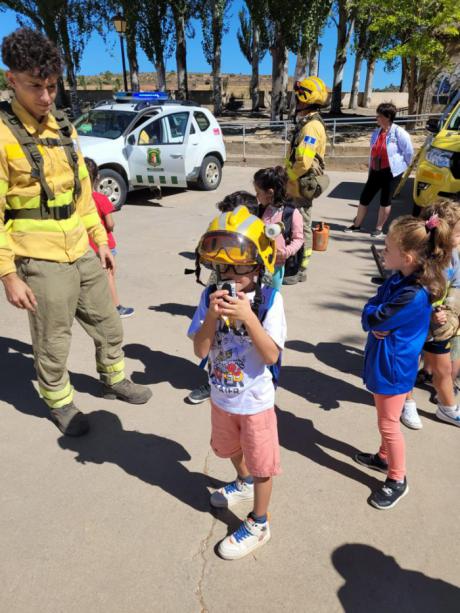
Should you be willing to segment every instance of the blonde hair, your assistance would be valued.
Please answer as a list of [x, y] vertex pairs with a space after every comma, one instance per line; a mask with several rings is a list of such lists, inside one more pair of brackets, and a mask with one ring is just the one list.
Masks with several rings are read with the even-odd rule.
[[415, 274], [419, 283], [425, 287], [431, 294], [433, 301], [437, 301], [444, 296], [446, 288], [446, 278], [444, 271], [450, 261], [452, 248], [451, 243], [451, 228], [447, 221], [440, 217], [430, 218], [431, 223], [427, 220], [406, 215], [398, 218], [391, 223], [388, 233], [389, 238], [395, 241], [402, 253], [410, 253], [415, 257], [416, 267]]

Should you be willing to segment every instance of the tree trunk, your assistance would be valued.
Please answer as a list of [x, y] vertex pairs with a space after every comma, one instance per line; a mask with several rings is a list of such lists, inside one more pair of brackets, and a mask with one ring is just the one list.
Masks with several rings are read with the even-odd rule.
[[177, 99], [182, 100], [186, 100], [188, 97], [188, 81], [187, 76], [186, 53], [185, 19], [185, 11], [174, 12], [174, 18], [176, 29], [176, 57], [177, 79], [178, 86]]
[[81, 113], [81, 111], [78, 99], [77, 82], [75, 71], [75, 67], [70, 46], [70, 41], [67, 26], [67, 21], [61, 14], [58, 21], [61, 41], [61, 48], [66, 68], [66, 77], [69, 88], [71, 113], [73, 118], [77, 118]]
[[164, 55], [162, 51], [161, 52], [157, 52], [156, 56], [156, 60], [155, 67], [156, 67], [157, 85], [159, 91], [166, 91], [166, 72], [165, 68]]
[[272, 62], [272, 81], [271, 104], [271, 120], [276, 121], [280, 120], [282, 110], [283, 98], [283, 79], [286, 61], [287, 59], [287, 50], [281, 33], [277, 27], [275, 35], [275, 45], [271, 48]]
[[[294, 77], [294, 82], [301, 80], [305, 77], [306, 73], [307, 59], [299, 50], [296, 57], [296, 61]], [[295, 94], [296, 93], [292, 92], [290, 103], [289, 112], [289, 116], [293, 117], [295, 115], [296, 103], [296, 99]]]
[[319, 49], [317, 41], [316, 43], [312, 45], [310, 49], [309, 61], [309, 65], [308, 76], [318, 76], [319, 64]]
[[407, 85], [407, 61], [405, 57], [401, 57], [401, 80], [399, 90], [399, 92], [403, 92], [406, 91]]
[[367, 68], [365, 84], [364, 99], [363, 104], [364, 108], [369, 108], [371, 103], [371, 99], [373, 88], [373, 79], [375, 70], [375, 66], [376, 60], [372, 58], [367, 60]]
[[131, 84], [131, 92], [139, 92], [139, 69], [137, 57], [136, 42], [135, 36], [135, 32], [134, 28], [130, 28], [126, 34], [127, 49], [127, 53], [129, 65], [130, 78]]
[[252, 111], [256, 113], [259, 109], [259, 53], [260, 31], [258, 26], [257, 26], [252, 19], [252, 70], [250, 84], [250, 95], [252, 103]]
[[219, 36], [218, 39], [214, 41], [214, 54], [212, 64], [213, 95], [214, 109], [214, 115], [218, 116], [222, 114], [222, 89], [221, 66], [221, 39]]
[[417, 97], [416, 91], [417, 79], [417, 61], [416, 57], [411, 56], [413, 57], [407, 58], [408, 69], [407, 71], [408, 93], [408, 114], [411, 115], [416, 113]]
[[355, 59], [355, 63], [353, 75], [352, 84], [350, 95], [349, 107], [348, 108], [352, 109], [356, 109], [358, 105], [358, 99], [360, 80], [360, 75], [363, 56], [362, 52], [359, 48], [356, 53]]
[[331, 113], [341, 114], [341, 104], [342, 88], [344, 69], [347, 57], [347, 50], [354, 24], [354, 17], [351, 17], [345, 1], [341, 0], [338, 5], [339, 13], [339, 22], [337, 28], [337, 40], [336, 55], [334, 65], [334, 71], [333, 88], [331, 104]]

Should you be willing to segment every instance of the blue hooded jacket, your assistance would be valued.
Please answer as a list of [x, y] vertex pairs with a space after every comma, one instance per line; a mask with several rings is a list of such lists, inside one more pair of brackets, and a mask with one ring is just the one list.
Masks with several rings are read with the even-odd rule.
[[[404, 277], [400, 272], [389, 277], [379, 289], [377, 295], [370, 299], [363, 309], [362, 318], [363, 329], [369, 333], [365, 351], [363, 380], [367, 388], [374, 393], [389, 395], [406, 393], [412, 389], [417, 375], [419, 357], [428, 334], [432, 307], [428, 291], [418, 283], [414, 275]], [[382, 339], [375, 338], [371, 331], [391, 331]]]

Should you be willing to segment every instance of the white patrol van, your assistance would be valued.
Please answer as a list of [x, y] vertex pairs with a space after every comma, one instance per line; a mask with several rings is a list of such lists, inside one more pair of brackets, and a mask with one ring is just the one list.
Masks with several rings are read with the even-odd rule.
[[221, 130], [218, 123], [210, 111], [191, 102], [171, 101], [164, 92], [138, 92], [133, 94], [123, 93], [116, 94], [113, 101], [104, 101], [77, 119], [75, 123], [84, 156], [92, 158], [99, 165], [100, 175], [96, 190], [108, 196], [117, 210], [124, 204], [128, 191], [139, 188], [186, 187], [192, 185], [205, 190], [214, 190], [220, 184], [226, 153]]

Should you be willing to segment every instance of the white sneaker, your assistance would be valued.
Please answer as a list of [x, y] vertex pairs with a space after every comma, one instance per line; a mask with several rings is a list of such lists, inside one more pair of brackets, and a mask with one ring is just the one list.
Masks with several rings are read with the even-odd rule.
[[401, 416], [401, 420], [403, 424], [409, 428], [418, 430], [422, 428], [423, 426], [422, 422], [418, 413], [416, 404], [415, 400], [405, 400], [404, 407]]
[[453, 409], [446, 407], [442, 405], [438, 405], [436, 413], [436, 417], [441, 420], [454, 425], [460, 426], [460, 408], [458, 405]]
[[268, 521], [262, 524], [256, 523], [251, 517], [247, 517], [244, 521], [234, 533], [227, 537], [219, 544], [218, 551], [220, 556], [225, 559], [230, 560], [240, 559], [266, 543], [271, 537], [269, 525]]
[[210, 498], [210, 503], [213, 507], [220, 508], [228, 508], [244, 501], [253, 501], [254, 497], [254, 485], [238, 479], [221, 488], [213, 493]]

